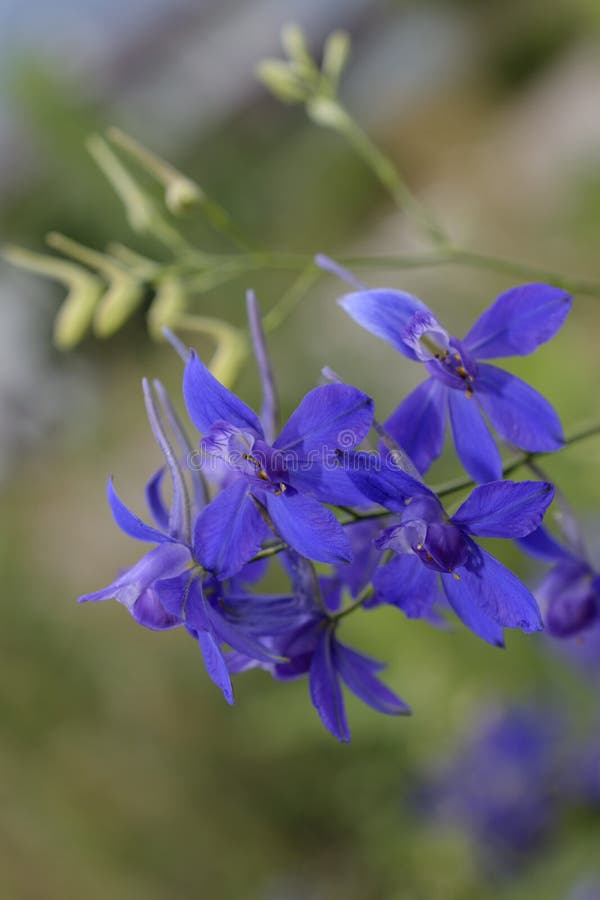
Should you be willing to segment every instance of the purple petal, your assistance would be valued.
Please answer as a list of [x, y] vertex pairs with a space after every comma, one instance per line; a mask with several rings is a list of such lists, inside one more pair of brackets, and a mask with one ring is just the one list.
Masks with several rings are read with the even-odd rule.
[[470, 533], [484, 537], [514, 538], [521, 537], [530, 533], [539, 526], [547, 509], [554, 497], [554, 486], [548, 482], [530, 481], [520, 482], [498, 481], [476, 487], [450, 520]]
[[442, 586], [449, 604], [463, 624], [478, 636], [493, 646], [504, 647], [503, 629], [484, 612], [478, 604], [479, 588], [477, 584], [474, 590], [467, 570], [461, 570], [460, 580], [456, 580], [454, 574], [441, 574]]
[[303, 454], [319, 454], [319, 461], [324, 463], [338, 448], [351, 449], [361, 442], [369, 431], [372, 423], [374, 405], [372, 399], [360, 390], [346, 384], [331, 384], [315, 388], [308, 393], [293, 413], [273, 445], [277, 449], [283, 451], [293, 451]]
[[265, 494], [265, 498], [267, 509], [277, 531], [281, 538], [300, 554], [313, 560], [328, 563], [348, 562], [352, 556], [350, 542], [343, 529], [332, 512], [310, 497], [296, 493], [287, 492], [279, 495], [269, 493]]
[[244, 632], [243, 628], [232, 624], [224, 617], [218, 614], [211, 606], [207, 606], [207, 614], [214, 634], [222, 641], [226, 643], [234, 650], [260, 662], [270, 663], [282, 660], [280, 654], [272, 651], [250, 635]]
[[234, 700], [233, 689], [225, 657], [218, 643], [209, 632], [204, 631], [199, 633], [197, 637], [203, 657], [207, 673], [215, 685], [220, 688], [223, 693], [225, 698], [230, 705], [234, 705]]
[[343, 697], [333, 659], [333, 652], [334, 636], [332, 626], [322, 631], [317, 644], [311, 662], [309, 676], [309, 683], [311, 699], [325, 727], [341, 742], [349, 742], [350, 734], [346, 717]]
[[263, 404], [260, 418], [263, 426], [264, 434], [266, 441], [272, 443], [275, 437], [279, 406], [272, 368], [267, 348], [260, 311], [256, 297], [253, 291], [247, 291], [247, 311], [254, 352], [258, 367], [263, 391]]
[[397, 467], [389, 454], [382, 455], [364, 452], [345, 453], [342, 458], [344, 467], [361, 493], [370, 500], [397, 512], [404, 512], [407, 501], [417, 497], [425, 497], [432, 498], [440, 505], [435, 496], [425, 485]]
[[155, 588], [159, 600], [163, 607], [173, 616], [177, 616], [179, 620], [195, 631], [206, 630], [209, 626], [201, 583], [196, 573], [191, 569], [173, 578], [163, 579], [157, 582]]
[[377, 662], [357, 652], [336, 640], [333, 647], [335, 665], [340, 676], [348, 688], [367, 705], [380, 712], [391, 715], [407, 715], [411, 713], [411, 708], [373, 674], [381, 666]]
[[242, 401], [215, 378], [193, 350], [190, 355], [184, 371], [183, 388], [185, 403], [192, 422], [202, 434], [207, 433], [215, 422], [224, 421], [243, 429], [250, 429], [260, 436], [263, 436], [262, 427], [256, 414]]
[[162, 496], [161, 489], [165, 471], [164, 467], [157, 471], [147, 484], [145, 491], [147, 505], [154, 521], [161, 531], [166, 532], [168, 528], [168, 511], [165, 506]]
[[572, 298], [565, 291], [547, 284], [533, 283], [513, 288], [500, 295], [490, 308], [481, 315], [464, 339], [465, 346], [479, 359], [530, 354], [541, 344], [553, 337], [563, 324], [572, 304]]
[[571, 559], [573, 555], [555, 539], [545, 527], [542, 525], [535, 530], [518, 540], [519, 546], [527, 553], [535, 558], [548, 562]]
[[241, 628], [247, 633], [261, 636], [272, 635], [288, 631], [292, 628], [305, 613], [302, 606], [294, 596], [286, 595], [228, 595], [222, 601], [219, 611], [220, 615], [232, 625]]
[[268, 533], [268, 528], [249, 492], [249, 486], [245, 478], [240, 478], [222, 491], [204, 509], [197, 520], [194, 532], [194, 556], [205, 568], [216, 573], [221, 578], [227, 578], [235, 574], [259, 551], [262, 542]]
[[107, 497], [115, 522], [123, 532], [129, 536], [138, 540], [154, 543], [168, 542], [174, 540], [170, 536], [145, 523], [136, 515], [127, 508], [117, 495], [111, 477], [107, 484]]
[[539, 588], [537, 594], [544, 610], [544, 622], [549, 633], [555, 637], [563, 638], [578, 634], [596, 624], [600, 618], [600, 599], [599, 586], [589, 566], [580, 560], [560, 561], [546, 576]]
[[476, 383], [476, 396], [493, 426], [504, 439], [525, 450], [535, 452], [545, 452], [560, 449], [565, 443], [559, 418], [550, 403], [540, 394], [519, 378], [493, 366], [480, 363]]
[[417, 298], [407, 293], [386, 289], [362, 291], [345, 295], [338, 300], [339, 305], [360, 325], [373, 334], [385, 340], [411, 360], [418, 360], [415, 352], [402, 338], [402, 333], [414, 313], [418, 310], [428, 311], [426, 306]]
[[373, 584], [378, 594], [384, 602], [394, 605], [403, 611], [408, 618], [422, 618], [430, 615], [435, 604], [440, 598], [437, 573], [424, 565], [414, 554], [395, 555], [387, 564], [378, 568], [373, 576]]
[[472, 554], [467, 564], [458, 570], [460, 577], [458, 583], [460, 591], [467, 596], [491, 619], [503, 628], [519, 628], [525, 633], [531, 633], [543, 629], [540, 611], [532, 594], [519, 578], [486, 551], [471, 542]]
[[439, 457], [443, 449], [446, 417], [446, 397], [449, 391], [438, 379], [430, 378], [410, 393], [384, 424], [385, 431], [400, 444], [420, 472], [425, 473], [435, 459]]
[[381, 551], [376, 548], [374, 541], [382, 526], [380, 521], [367, 520], [363, 521], [357, 521], [346, 526], [346, 533], [350, 540], [353, 556], [351, 563], [337, 566], [336, 575], [342, 584], [347, 586], [352, 597], [356, 598], [372, 579], [373, 574], [381, 559], [382, 555]]
[[101, 601], [107, 599], [116, 599], [131, 611], [138, 597], [158, 580], [178, 574], [188, 566], [191, 560], [190, 552], [185, 546], [173, 543], [163, 543], [146, 554], [134, 565], [122, 573], [111, 585], [98, 591], [81, 596], [78, 602]]
[[474, 480], [480, 482], [493, 481], [502, 477], [502, 464], [501, 457], [477, 404], [474, 399], [457, 390], [448, 390], [450, 419], [454, 442], [457, 454], [465, 469]]
[[302, 493], [310, 494], [314, 498], [325, 503], [344, 506], [362, 506], [367, 500], [344, 469], [344, 460], [333, 457], [330, 467], [322, 464], [308, 455], [307, 457], [297, 457], [294, 465], [290, 465], [291, 459], [286, 459], [286, 469], [281, 471], [281, 478], [276, 477], [276, 472], [273, 481], [282, 480]]
[[131, 614], [135, 621], [139, 624], [151, 630], [160, 631], [169, 630], [182, 624], [180, 619], [167, 612], [161, 604], [156, 591], [152, 587], [141, 593], [131, 609]]

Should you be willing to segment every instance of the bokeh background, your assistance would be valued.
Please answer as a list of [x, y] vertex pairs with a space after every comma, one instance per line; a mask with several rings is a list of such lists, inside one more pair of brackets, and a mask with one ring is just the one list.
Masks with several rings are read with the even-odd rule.
[[[571, 763], [550, 772], [540, 791], [553, 799], [531, 843], [518, 836], [511, 850], [467, 825], [459, 807], [424, 802], [488, 710], [522, 706], [560, 721], [561, 740], [587, 740], [596, 728], [600, 663], [580, 666], [577, 646], [567, 655], [544, 640], [510, 635], [505, 653], [493, 650], [462, 629], [437, 631], [391, 610], [353, 616], [344, 629], [350, 643], [389, 661], [387, 680], [416, 710], [411, 720], [389, 720], [348, 699], [353, 743], [342, 748], [323, 730], [310, 704], [306, 682], [275, 684], [261, 671], [237, 679], [237, 706], [230, 710], [206, 676], [199, 654], [181, 632], [145, 633], [116, 603], [77, 607], [76, 596], [107, 584], [139, 551], [113, 527], [104, 499], [105, 476], [111, 471], [132, 505], [159, 459], [142, 410], [141, 376], [161, 376], [179, 400], [180, 366], [170, 349], [150, 343], [141, 312], [111, 341], [86, 340], [76, 352], [62, 355], [51, 347], [52, 318], [62, 297], [61, 289], [3, 264], [0, 273], [0, 896], [5, 900], [177, 900], [194, 897], [210, 900], [455, 900], [487, 898], [591, 898], [600, 896], [600, 796], [562, 804], [557, 786]], [[332, 27], [348, 28], [355, 47], [341, 96], [460, 243], [475, 249], [589, 277], [599, 277], [600, 191], [600, 7], [596, 0], [389, 0], [127, 0], [0, 1], [0, 221], [3, 239], [41, 250], [46, 232], [54, 228], [99, 249], [115, 239], [152, 254], [157, 248], [129, 234], [120, 205], [83, 147], [88, 134], [115, 122], [199, 180], [262, 246], [302, 252], [402, 254], [417, 246], [411, 229], [368, 172], [336, 135], [316, 130], [297, 107], [282, 107], [252, 76], [258, 59], [278, 54], [278, 30], [291, 18], [304, 26], [316, 52]], [[271, 342], [284, 408], [289, 412], [326, 363], [375, 396], [382, 419], [421, 375], [397, 354], [353, 325], [334, 304], [340, 285], [324, 277]], [[578, 296], [570, 321], [552, 344], [507, 366], [543, 391], [556, 406], [567, 428], [598, 415], [600, 299]], [[454, 265], [430, 270], [368, 272], [369, 283], [409, 289], [421, 296], [457, 335], [514, 278]], [[567, 450], [546, 466], [578, 511], [598, 549], [599, 445], [595, 439]], [[259, 273], [251, 286], [241, 280], [197, 298], [197, 310], [242, 323], [244, 290], [253, 285], [268, 309], [289, 283], [289, 274]], [[530, 769], [519, 763], [508, 771], [492, 764], [474, 785], [483, 805], [491, 784], [504, 799], [508, 833], [528, 814], [533, 789]], [[200, 247], [223, 248], [198, 216], [190, 218], [189, 233]], [[250, 365], [236, 385], [247, 401], [258, 400], [258, 381]], [[509, 549], [503, 556], [526, 577], [537, 578], [534, 565]], [[450, 453], [433, 471], [434, 479], [458, 473]], [[600, 782], [598, 755], [592, 743], [590, 770]]]

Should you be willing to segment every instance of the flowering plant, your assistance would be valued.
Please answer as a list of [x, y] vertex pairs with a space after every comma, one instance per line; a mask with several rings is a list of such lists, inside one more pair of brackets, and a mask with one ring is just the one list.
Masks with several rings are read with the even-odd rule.
[[[405, 716], [411, 709], [378, 676], [384, 665], [343, 642], [340, 635], [348, 615], [367, 615], [387, 604], [439, 627], [457, 619], [488, 644], [504, 647], [504, 629], [571, 635], [597, 621], [599, 614], [598, 576], [592, 564], [551, 536], [541, 523], [556, 493], [536, 459], [600, 431], [596, 424], [565, 436], [555, 410], [536, 389], [486, 360], [532, 353], [563, 327], [577, 291], [600, 294], [600, 287], [456, 248], [430, 212], [422, 207], [393, 165], [369, 139], [339, 101], [337, 85], [349, 51], [346, 37], [336, 33], [327, 43], [321, 68], [312, 60], [300, 31], [288, 28], [283, 39], [289, 61], [268, 61], [260, 67], [261, 78], [282, 101], [303, 104], [311, 120], [348, 140], [434, 248], [426, 262], [485, 264], [528, 280], [500, 295], [477, 319], [462, 341], [452, 335], [422, 301], [401, 290], [368, 288], [342, 266], [321, 255], [314, 258], [252, 250], [224, 210], [197, 185], [116, 128], [90, 141], [91, 153], [121, 197], [132, 230], [155, 237], [171, 256], [165, 264], [118, 245], [101, 254], [56, 233], [48, 241], [65, 258], [49, 257], [10, 247], [5, 253], [13, 262], [62, 280], [70, 290], [56, 321], [55, 340], [62, 349], [76, 345], [90, 328], [104, 338], [116, 332], [152, 290], [148, 324], [152, 337], [168, 338], [183, 361], [182, 391], [190, 423], [182, 424], [161, 382], [143, 382], [146, 411], [165, 465], [147, 481], [146, 499], [152, 525], [127, 508], [109, 479], [108, 500], [115, 522], [126, 535], [152, 547], [106, 588], [81, 596], [80, 601], [118, 600], [141, 626], [157, 631], [180, 628], [197, 641], [209, 676], [233, 704], [232, 677], [257, 666], [281, 681], [307, 676], [311, 700], [326, 728], [342, 742], [350, 739], [341, 685], [378, 712]], [[277, 391], [266, 338], [278, 328], [325, 270], [351, 282], [354, 291], [339, 298], [340, 307], [362, 327], [391, 344], [407, 359], [424, 364], [428, 376], [381, 425], [373, 397], [324, 368], [326, 381], [298, 399], [297, 408], [279, 431]], [[227, 321], [190, 314], [192, 298], [228, 279], [284, 264], [299, 270], [298, 280], [263, 319], [253, 292], [247, 298], [249, 334]], [[476, 539], [517, 540], [531, 552], [557, 563], [542, 587], [542, 610], [530, 589]], [[197, 249], [183, 234], [177, 219], [192, 205], [202, 208], [212, 226], [237, 248], [234, 253], [215, 255]], [[429, 485], [422, 480], [443, 449], [448, 416], [457, 456], [468, 476], [444, 485]], [[259, 415], [231, 389], [252, 344], [262, 384], [263, 404]], [[121, 159], [123, 155], [159, 181], [165, 190], [164, 210], [148, 197]], [[218, 348], [208, 365], [177, 336], [191, 330], [212, 336]], [[277, 565], [286, 588], [273, 594], [263, 584]], [[473, 488], [453, 512], [441, 500]], [[522, 452], [506, 460], [487, 424], [501, 441]], [[507, 480], [523, 466], [534, 479]], [[163, 482], [171, 480], [168, 502]]]

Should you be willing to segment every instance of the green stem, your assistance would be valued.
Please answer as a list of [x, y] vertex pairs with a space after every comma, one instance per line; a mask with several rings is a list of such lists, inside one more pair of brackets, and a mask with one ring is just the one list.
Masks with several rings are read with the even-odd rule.
[[263, 327], [266, 333], [271, 333], [277, 330], [294, 311], [306, 294], [317, 282], [322, 277], [323, 273], [311, 260], [285, 293], [281, 296], [279, 300], [263, 318]]
[[447, 246], [448, 239], [444, 231], [431, 214], [420, 202], [412, 192], [392, 161], [386, 156], [344, 107], [336, 100], [328, 98], [316, 98], [307, 105], [307, 112], [314, 122], [322, 126], [330, 128], [345, 138], [353, 149], [371, 170], [398, 206], [412, 216], [415, 221], [435, 246]]

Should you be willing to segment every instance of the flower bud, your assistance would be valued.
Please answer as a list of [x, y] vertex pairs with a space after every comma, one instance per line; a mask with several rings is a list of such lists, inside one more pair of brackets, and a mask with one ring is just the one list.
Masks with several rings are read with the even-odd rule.
[[159, 341], [165, 339], [163, 328], [169, 328], [174, 325], [178, 317], [186, 311], [186, 296], [180, 281], [172, 276], [162, 280], [158, 286], [147, 316], [149, 331], [153, 339]]
[[276, 98], [286, 103], [297, 103], [306, 101], [306, 90], [302, 83], [292, 71], [288, 64], [278, 60], [267, 59], [259, 63], [256, 72], [258, 78]]

